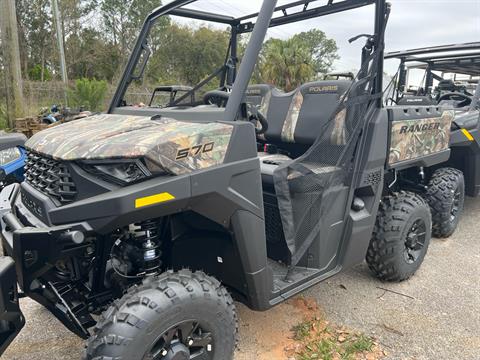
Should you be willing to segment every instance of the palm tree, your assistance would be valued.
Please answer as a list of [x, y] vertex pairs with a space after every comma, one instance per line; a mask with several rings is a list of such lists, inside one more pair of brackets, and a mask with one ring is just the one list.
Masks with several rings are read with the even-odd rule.
[[263, 82], [270, 83], [282, 88], [286, 91], [291, 91], [301, 84], [312, 80], [317, 77], [319, 72], [327, 72], [330, 68], [334, 60], [338, 58], [337, 53], [337, 47], [334, 40], [328, 39], [322, 31], [318, 30], [313, 30], [298, 34], [286, 40], [272, 38], [266, 42], [260, 56], [258, 69]]

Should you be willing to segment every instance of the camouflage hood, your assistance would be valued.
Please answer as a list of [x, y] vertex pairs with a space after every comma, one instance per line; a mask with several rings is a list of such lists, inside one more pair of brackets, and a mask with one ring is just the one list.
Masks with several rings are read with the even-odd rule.
[[178, 175], [205, 168], [223, 163], [232, 131], [233, 126], [216, 122], [206, 123], [179, 121], [168, 118], [162, 118], [153, 120], [149, 117], [101, 114], [49, 128], [36, 134], [27, 141], [26, 148], [32, 151], [46, 155], [58, 160], [93, 160], [143, 158], [169, 172]]

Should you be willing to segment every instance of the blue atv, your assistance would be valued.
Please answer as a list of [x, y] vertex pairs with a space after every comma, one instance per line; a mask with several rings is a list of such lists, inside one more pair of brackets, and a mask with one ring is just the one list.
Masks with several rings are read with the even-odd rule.
[[0, 191], [4, 187], [10, 184], [24, 181], [24, 169], [26, 154], [24, 147], [24, 144], [27, 139], [25, 135], [20, 133], [4, 133], [0, 135]]

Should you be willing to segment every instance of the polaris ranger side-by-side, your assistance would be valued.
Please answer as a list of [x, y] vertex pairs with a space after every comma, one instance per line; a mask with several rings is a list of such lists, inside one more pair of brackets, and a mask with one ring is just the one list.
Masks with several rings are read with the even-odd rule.
[[[17, 298], [27, 296], [45, 306], [70, 330], [87, 340], [84, 359], [164, 359], [232, 359], [238, 322], [232, 297], [255, 310], [265, 310], [366, 258], [368, 265], [381, 280], [400, 281], [411, 277], [422, 263], [430, 242], [432, 225], [430, 209], [417, 188], [401, 181], [448, 160], [452, 112], [436, 105], [384, 107], [382, 97], [384, 34], [391, 6], [383, 0], [297, 1], [277, 7], [274, 0], [264, 0], [259, 12], [235, 17], [200, 10], [195, 6], [203, 1], [177, 0], [153, 11], [145, 22], [107, 113], [68, 123], [35, 134], [26, 144], [28, 155], [24, 183], [7, 186], [0, 194], [0, 216], [4, 256], [0, 260], [0, 351], [4, 350], [25, 324]], [[253, 70], [269, 28], [366, 6], [374, 8], [374, 30], [365, 37], [360, 70], [355, 79], [323, 80], [304, 84], [288, 94], [268, 84], [251, 84]], [[162, 16], [175, 16], [227, 25], [231, 34], [226, 60], [210, 77], [171, 97], [167, 107], [141, 106], [128, 101], [128, 85], [142, 77], [150, 56], [149, 35]], [[239, 35], [251, 34], [240, 62], [237, 52]], [[217, 89], [204, 92], [206, 83], [218, 79]]]
[[[453, 108], [455, 112], [455, 118], [452, 124], [450, 139], [451, 156], [448, 161], [430, 169], [437, 172], [428, 185], [425, 193], [425, 197], [431, 207], [433, 220], [433, 232], [435, 236], [446, 237], [452, 234], [458, 224], [464, 200], [464, 194], [473, 197], [480, 196], [480, 42], [470, 43], [439, 46], [402, 51], [391, 52], [385, 55], [385, 59], [399, 59], [400, 63], [397, 81], [392, 96], [389, 100], [401, 106], [410, 105], [440, 106]], [[415, 71], [423, 71], [424, 75], [420, 86], [412, 89], [409, 85], [409, 74]], [[445, 188], [451, 189], [450, 195], [445, 192]]]

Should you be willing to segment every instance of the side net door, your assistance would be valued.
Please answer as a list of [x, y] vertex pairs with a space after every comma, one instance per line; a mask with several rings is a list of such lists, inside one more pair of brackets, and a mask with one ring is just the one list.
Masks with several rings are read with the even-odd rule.
[[[373, 94], [379, 58], [381, 51], [377, 49], [364, 59], [361, 69], [352, 85], [341, 97], [340, 102], [336, 110], [320, 131], [316, 140], [306, 153], [294, 160], [278, 167], [274, 174], [274, 183], [285, 237], [291, 256], [291, 266], [297, 265], [325, 269], [335, 266], [339, 247], [341, 242], [346, 215], [350, 206], [352, 182], [357, 159], [359, 155], [358, 148], [362, 134], [373, 115], [376, 108], [376, 100], [383, 95], [381, 93]], [[320, 248], [311, 249], [316, 246]]]

